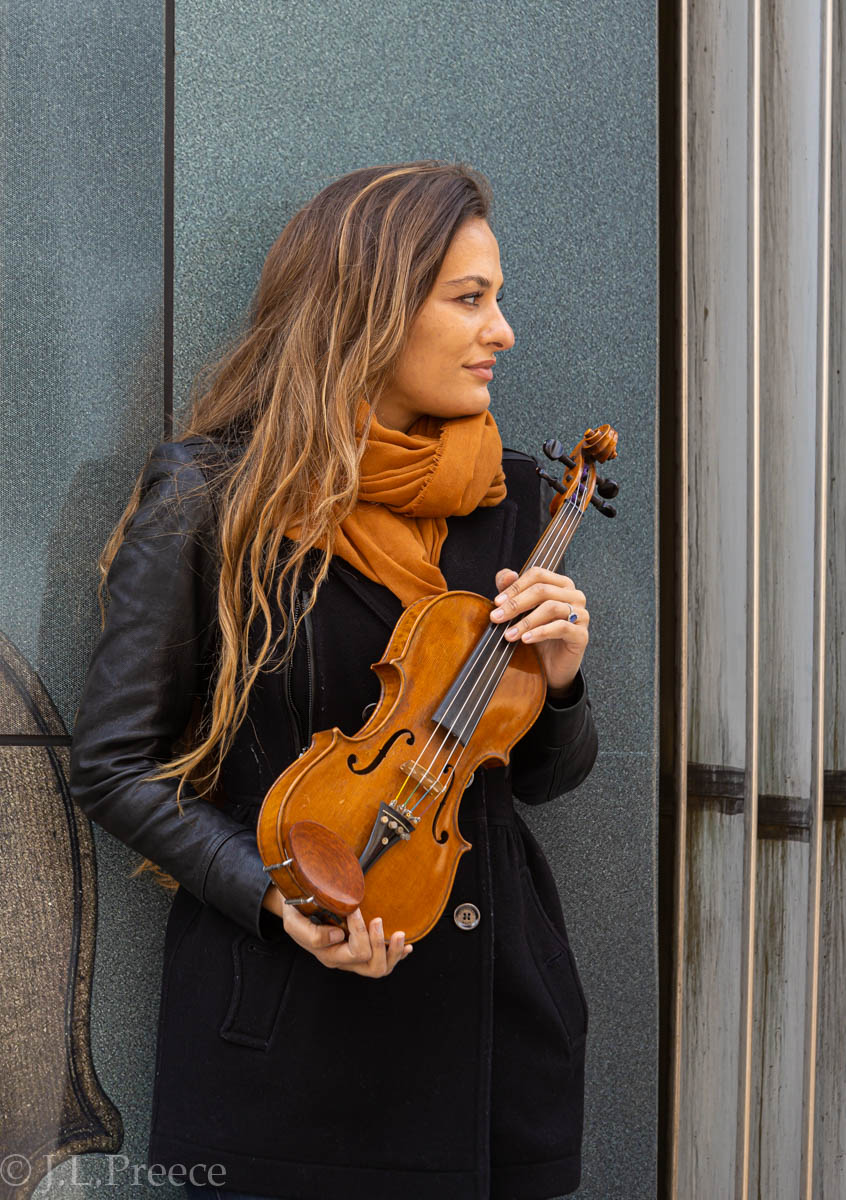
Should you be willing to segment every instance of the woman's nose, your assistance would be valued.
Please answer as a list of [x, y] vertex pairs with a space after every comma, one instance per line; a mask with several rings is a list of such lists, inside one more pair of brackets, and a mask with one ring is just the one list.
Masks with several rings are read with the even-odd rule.
[[513, 330], [501, 312], [488, 331], [487, 341], [496, 343], [502, 349], [509, 349], [514, 345], [515, 337]]

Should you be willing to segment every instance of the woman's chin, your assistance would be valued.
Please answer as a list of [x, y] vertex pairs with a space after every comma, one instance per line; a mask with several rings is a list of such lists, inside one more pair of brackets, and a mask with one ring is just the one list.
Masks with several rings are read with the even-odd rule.
[[487, 383], [480, 382], [462, 396], [460, 402], [461, 415], [469, 416], [478, 414], [489, 408], [491, 402], [491, 398]]

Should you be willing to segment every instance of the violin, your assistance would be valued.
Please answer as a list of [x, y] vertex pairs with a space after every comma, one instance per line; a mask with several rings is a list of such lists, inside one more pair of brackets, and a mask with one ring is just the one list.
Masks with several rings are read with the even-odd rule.
[[[289, 902], [314, 920], [344, 926], [345, 918], [359, 906], [366, 922], [381, 915], [386, 943], [396, 930], [403, 930], [408, 944], [430, 933], [447, 904], [461, 855], [471, 848], [458, 829], [459, 800], [478, 768], [508, 762], [509, 751], [537, 719], [545, 700], [546, 682], [535, 646], [503, 637], [510, 623], [491, 623], [492, 601], [470, 591], [450, 591], [414, 601], [403, 611], [382, 658], [371, 667], [380, 679], [381, 695], [374, 711], [356, 735], [347, 736], [337, 728], [316, 733], [305, 751], [279, 775], [265, 795], [258, 818], [257, 841], [264, 869]], [[617, 495], [617, 483], [597, 476], [596, 465], [615, 457], [618, 435], [608, 424], [589, 430], [568, 456], [557, 438], [544, 443], [544, 454], [565, 466], [560, 482], [539, 466], [536, 471], [554, 490], [548, 525], [524, 565], [555, 570], [590, 503], [611, 518], [617, 511], [605, 501]]]

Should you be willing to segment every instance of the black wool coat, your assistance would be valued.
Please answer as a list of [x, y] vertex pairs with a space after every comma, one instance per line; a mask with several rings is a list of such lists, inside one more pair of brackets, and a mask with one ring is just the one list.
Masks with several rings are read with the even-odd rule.
[[[262, 672], [223, 770], [223, 804], [213, 805], [189, 790], [180, 815], [174, 802], [175, 780], [150, 782], [146, 777], [183, 731], [196, 704], [205, 703], [216, 649], [214, 447], [204, 438], [157, 445], [144, 474], [142, 502], [110, 570], [108, 619], [91, 659], [74, 730], [70, 792], [87, 815], [170, 873], [179, 883], [166, 928], [149, 1163], [223, 1166], [228, 1189], [299, 1200], [536, 1200], [571, 1192], [579, 1184], [587, 1010], [552, 873], [512, 800], [546, 804], [582, 783], [593, 765], [598, 744], [583, 672], [572, 704], [546, 705], [505, 766], [478, 770], [460, 804], [460, 828], [473, 848], [461, 858], [451, 898], [434, 929], [387, 978], [375, 980], [325, 968], [290, 940], [279, 919], [260, 906], [267, 882], [254, 837], [259, 807], [270, 784], [320, 728], [357, 732], [380, 692], [370, 666], [381, 657], [402, 607], [392, 592], [335, 558], [288, 670]], [[541, 500], [534, 459], [506, 450], [507, 499], [450, 521], [440, 565], [450, 587], [494, 596], [496, 570], [521, 567], [540, 533]], [[473, 904], [481, 916], [474, 928], [459, 926], [457, 908]]]

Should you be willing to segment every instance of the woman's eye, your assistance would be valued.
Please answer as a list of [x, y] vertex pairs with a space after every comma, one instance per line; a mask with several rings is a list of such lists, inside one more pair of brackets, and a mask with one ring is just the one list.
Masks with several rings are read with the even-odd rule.
[[[481, 292], [476, 292], [459, 297], [460, 300], [468, 304], [472, 307], [478, 307], [478, 300], [485, 294]], [[500, 292], [496, 297], [497, 303], [500, 304], [503, 299], [504, 293]]]

